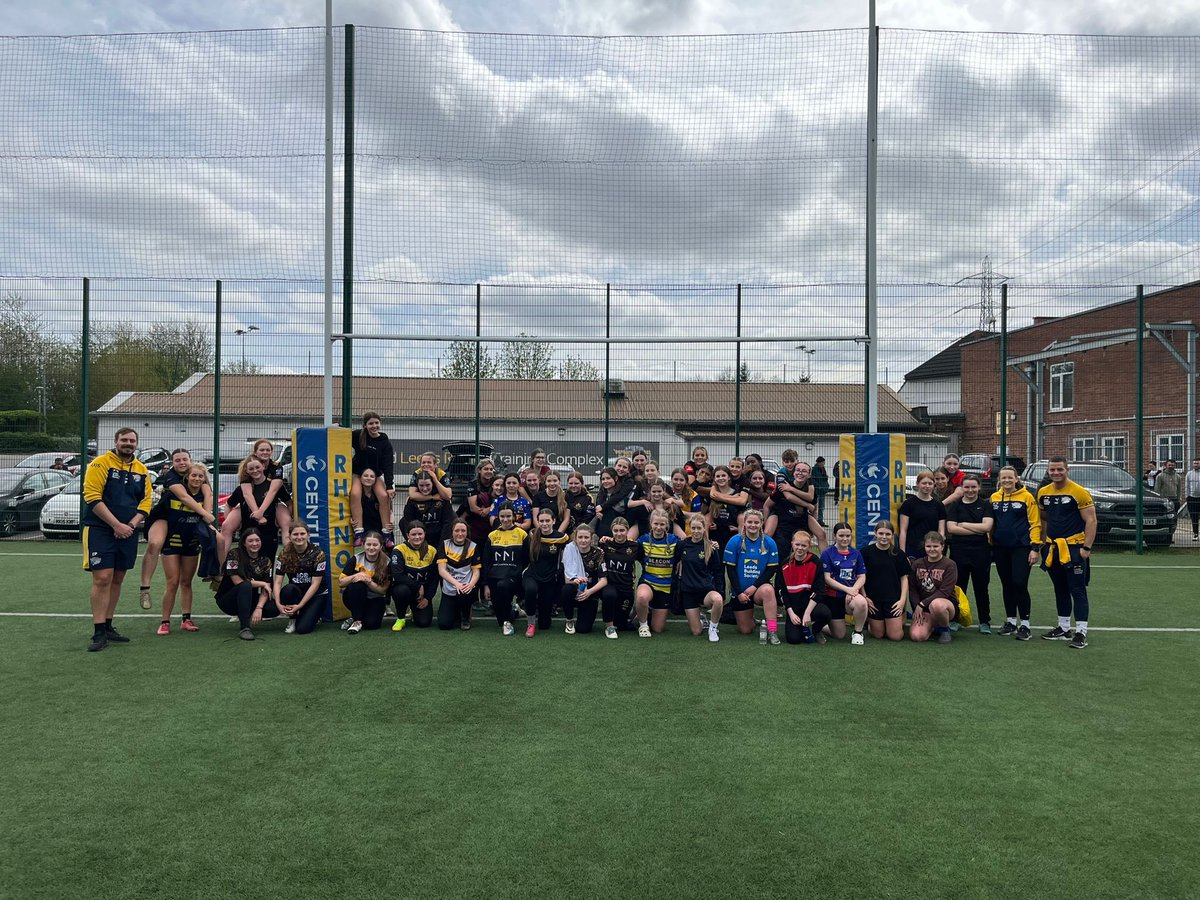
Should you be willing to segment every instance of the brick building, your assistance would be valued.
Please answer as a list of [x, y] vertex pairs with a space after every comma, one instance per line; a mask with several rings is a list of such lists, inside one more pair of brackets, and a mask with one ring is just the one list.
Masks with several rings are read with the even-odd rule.
[[[1059, 453], [1074, 461], [1101, 458], [1130, 467], [1135, 460], [1136, 362], [1136, 301], [1132, 299], [1068, 316], [1034, 320], [1034, 324], [1008, 333], [1008, 449], [1030, 461]], [[1144, 296], [1146, 335], [1144, 341], [1144, 451], [1146, 460], [1187, 459], [1196, 454], [1196, 325], [1200, 311], [1200, 281]], [[962, 346], [963, 451], [994, 453], [998, 445], [1000, 391], [998, 335], [990, 335]]]

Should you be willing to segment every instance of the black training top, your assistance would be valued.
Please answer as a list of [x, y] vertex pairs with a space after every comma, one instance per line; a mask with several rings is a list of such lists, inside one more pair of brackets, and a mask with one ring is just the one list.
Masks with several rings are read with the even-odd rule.
[[866, 569], [865, 594], [880, 608], [893, 605], [900, 600], [901, 593], [901, 580], [909, 577], [911, 568], [906, 554], [894, 547], [893, 551], [880, 549], [874, 542], [861, 551]]
[[[360, 474], [369, 467], [383, 478], [386, 487], [391, 488], [393, 483], [394, 450], [387, 435], [382, 432], [374, 439], [362, 429], [357, 429], [352, 432], [353, 455], [352, 460], [352, 473]], [[365, 438], [365, 446], [361, 445]]]

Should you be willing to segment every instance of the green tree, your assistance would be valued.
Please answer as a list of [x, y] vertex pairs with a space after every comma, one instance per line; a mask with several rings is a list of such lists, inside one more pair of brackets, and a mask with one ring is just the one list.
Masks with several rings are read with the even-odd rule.
[[[476, 375], [476, 344], [472, 341], [454, 341], [447, 350], [440, 368], [440, 376], [448, 378], [474, 379]], [[499, 378], [499, 364], [485, 345], [480, 344], [478, 360], [481, 378]]]
[[[747, 363], [742, 363], [739, 372], [738, 380], [743, 383], [751, 382], [752, 378], [752, 373]], [[724, 367], [718, 377], [718, 381], [724, 383], [733, 383], [734, 379], [733, 371], [733, 367]]]
[[[511, 379], [541, 380], [556, 378], [556, 370], [553, 363], [554, 350], [550, 344], [519, 339], [504, 346], [500, 353], [500, 377]], [[521, 332], [519, 338], [529, 337], [525, 333]]]
[[568, 354], [558, 366], [558, 377], [563, 380], [598, 380], [600, 373], [594, 365], [578, 356]]

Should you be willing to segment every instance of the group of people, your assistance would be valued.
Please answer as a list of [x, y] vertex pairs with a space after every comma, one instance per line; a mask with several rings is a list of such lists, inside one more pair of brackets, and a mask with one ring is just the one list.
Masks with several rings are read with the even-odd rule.
[[150, 580], [161, 559], [167, 583], [158, 634], [169, 635], [176, 598], [182, 607], [181, 630], [199, 630], [192, 618], [194, 577], [209, 579], [219, 608], [238, 621], [240, 637], [250, 641], [263, 618], [287, 617], [287, 633], [309, 634], [320, 623], [333, 576], [350, 615], [341, 625], [350, 634], [380, 629], [391, 608], [396, 632], [412, 626], [470, 629], [477, 611], [489, 610], [502, 634], [512, 636], [523, 613], [527, 638], [549, 628], [558, 613], [568, 634], [635, 632], [646, 639], [665, 630], [671, 612], [684, 616], [692, 634], [719, 642], [722, 622], [767, 644], [791, 643], [864, 642], [864, 635], [900, 641], [911, 617], [910, 640], [950, 642], [958, 614], [957, 589], [973, 588], [982, 634], [991, 634], [989, 583], [993, 564], [1002, 584], [1006, 620], [998, 634], [1030, 639], [1030, 570], [1040, 560], [1054, 586], [1059, 622], [1044, 638], [1087, 647], [1089, 564], [1096, 523], [1090, 495], [1069, 479], [1065, 459], [1049, 460], [1049, 482], [1034, 498], [1010, 467], [1001, 470], [998, 490], [985, 500], [977, 478], [960, 472], [956, 455], [917, 478], [916, 491], [899, 509], [898, 529], [884, 519], [867, 547], [854, 548], [851, 528], [837, 523], [829, 534], [820, 519], [812, 468], [787, 449], [778, 472], [767, 472], [756, 453], [713, 466], [704, 447], [696, 447], [688, 464], [666, 474], [643, 453], [617, 459], [600, 473], [600, 489], [593, 497], [579, 472], [570, 473], [565, 486], [537, 449], [521, 472], [499, 475], [493, 461], [484, 459], [459, 506], [434, 453], [425, 454], [409, 480], [399, 536], [391, 521], [395, 483], [390, 445], [374, 412], [352, 436], [354, 553], [336, 574], [302, 522], [289, 516], [290, 496], [267, 439], [253, 443], [220, 528], [206, 468], [176, 449], [154, 505], [147, 471], [136, 458], [137, 433], [128, 427], [117, 432], [112, 450], [90, 463], [85, 478], [85, 568], [92, 572], [93, 650], [128, 641], [111, 624], [125, 573], [136, 561], [139, 531], [148, 539], [142, 567], [141, 606], [150, 608]]
[[1144, 476], [1146, 485], [1162, 496], [1173, 501], [1180, 514], [1186, 509], [1190, 521], [1193, 540], [1200, 540], [1200, 458], [1192, 459], [1191, 468], [1185, 472], [1178, 471], [1176, 461], [1172, 459], [1165, 460], [1161, 468], [1152, 459]]

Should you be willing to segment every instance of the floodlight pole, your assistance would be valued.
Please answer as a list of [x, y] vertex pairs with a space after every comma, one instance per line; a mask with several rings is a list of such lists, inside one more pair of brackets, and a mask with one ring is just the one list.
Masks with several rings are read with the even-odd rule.
[[865, 200], [866, 230], [865, 279], [866, 283], [865, 330], [867, 336], [864, 384], [864, 429], [868, 434], [878, 430], [878, 304], [876, 221], [878, 95], [878, 63], [879, 49], [876, 19], [875, 0], [868, 0], [869, 16], [868, 51], [867, 136], [866, 196]]
[[324, 427], [331, 427], [333, 422], [333, 382], [332, 378], [333, 360], [333, 293], [332, 288], [333, 270], [333, 57], [332, 0], [325, 0], [325, 129], [324, 256], [324, 280], [323, 413]]

